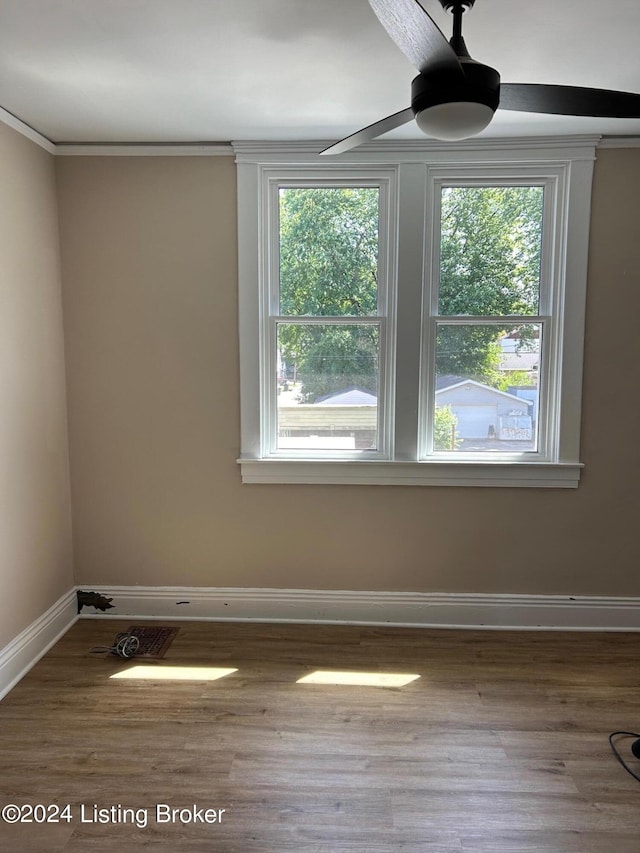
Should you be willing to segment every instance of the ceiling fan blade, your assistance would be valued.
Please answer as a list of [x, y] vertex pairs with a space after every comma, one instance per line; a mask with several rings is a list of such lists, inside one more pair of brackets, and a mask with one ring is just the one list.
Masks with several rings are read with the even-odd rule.
[[441, 30], [417, 0], [369, 0], [369, 4], [380, 21], [398, 47], [420, 72], [438, 68], [463, 77], [463, 72], [458, 57]]
[[414, 118], [414, 112], [410, 107], [403, 110], [378, 121], [362, 129], [321, 151], [320, 154], [327, 155], [339, 154], [352, 149], [363, 143], [371, 140], [410, 121]]
[[505, 83], [500, 85], [500, 98], [499, 109], [528, 112], [578, 116], [628, 118], [640, 118], [640, 94], [599, 89], [547, 84], [535, 84]]

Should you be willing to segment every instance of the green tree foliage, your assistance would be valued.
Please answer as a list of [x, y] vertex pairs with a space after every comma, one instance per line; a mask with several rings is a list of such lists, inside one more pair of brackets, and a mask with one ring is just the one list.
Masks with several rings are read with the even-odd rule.
[[473, 315], [538, 314], [543, 189], [539, 187], [445, 187], [442, 193], [441, 218], [441, 260], [439, 302], [440, 313], [447, 315]]
[[537, 352], [539, 344], [538, 337], [540, 325], [529, 323], [485, 326], [481, 325], [439, 325], [436, 337], [436, 357], [437, 371], [439, 375], [463, 376], [477, 380], [501, 390], [507, 390], [510, 385], [535, 385], [538, 380], [530, 374], [520, 370], [506, 373], [500, 369], [502, 354], [500, 339], [514, 332], [519, 353]]
[[438, 327], [436, 338], [436, 366], [438, 375], [464, 376], [493, 385], [498, 372], [501, 356], [499, 338], [503, 332], [501, 328], [484, 325], [442, 325]]
[[535, 387], [537, 381], [537, 377], [533, 376], [528, 371], [517, 370], [500, 374], [492, 383], [498, 390], [507, 391], [513, 386], [526, 387]]
[[330, 326], [322, 325], [293, 326], [281, 325], [279, 329], [279, 341], [283, 339], [288, 342], [280, 345], [280, 352], [286, 352], [291, 342], [301, 353], [298, 363], [297, 376], [302, 385], [301, 398], [303, 402], [312, 402], [326, 395], [353, 387], [368, 391], [374, 395], [378, 394], [378, 328], [370, 325], [342, 325]]
[[450, 406], [436, 407], [434, 419], [434, 449], [439, 451], [454, 450], [458, 447], [460, 442], [457, 431], [457, 425], [458, 421]]
[[286, 315], [335, 316], [371, 316], [377, 313], [378, 205], [378, 188], [294, 188], [280, 190], [280, 313]]

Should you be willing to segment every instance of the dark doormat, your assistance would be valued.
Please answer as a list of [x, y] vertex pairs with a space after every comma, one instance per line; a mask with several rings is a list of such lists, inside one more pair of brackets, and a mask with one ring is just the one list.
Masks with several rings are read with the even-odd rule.
[[179, 629], [175, 627], [134, 626], [127, 628], [127, 633], [135, 635], [139, 640], [140, 644], [135, 654], [135, 657], [141, 657], [158, 659], [163, 658]]

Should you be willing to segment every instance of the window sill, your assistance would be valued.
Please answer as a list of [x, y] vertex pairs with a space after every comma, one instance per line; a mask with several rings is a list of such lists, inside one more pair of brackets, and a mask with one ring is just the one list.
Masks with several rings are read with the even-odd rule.
[[265, 459], [240, 459], [242, 483], [374, 485], [500, 487], [553, 488], [578, 488], [582, 463], [559, 463], [539, 462], [535, 463], [446, 461], [410, 462], [386, 461], [336, 461]]

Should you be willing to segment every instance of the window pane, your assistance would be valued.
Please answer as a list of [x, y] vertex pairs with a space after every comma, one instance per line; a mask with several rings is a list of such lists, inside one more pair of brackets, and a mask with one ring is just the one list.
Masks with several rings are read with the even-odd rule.
[[538, 186], [492, 186], [444, 187], [441, 194], [441, 221], [440, 276], [438, 310], [441, 315], [537, 315], [539, 311], [540, 270], [544, 187]]
[[377, 405], [379, 370], [379, 329], [377, 325], [335, 324], [308, 325], [278, 324], [277, 335], [278, 370], [277, 383], [277, 449], [319, 449], [340, 451], [376, 449], [378, 441], [377, 428]]
[[280, 251], [280, 315], [334, 316], [371, 316], [377, 313], [379, 189], [361, 188], [281, 188], [279, 193]]
[[542, 324], [523, 324], [516, 327], [478, 324], [460, 325], [439, 325], [437, 330], [434, 446], [436, 452], [464, 451], [469, 452], [534, 452], [537, 448], [538, 405]]

